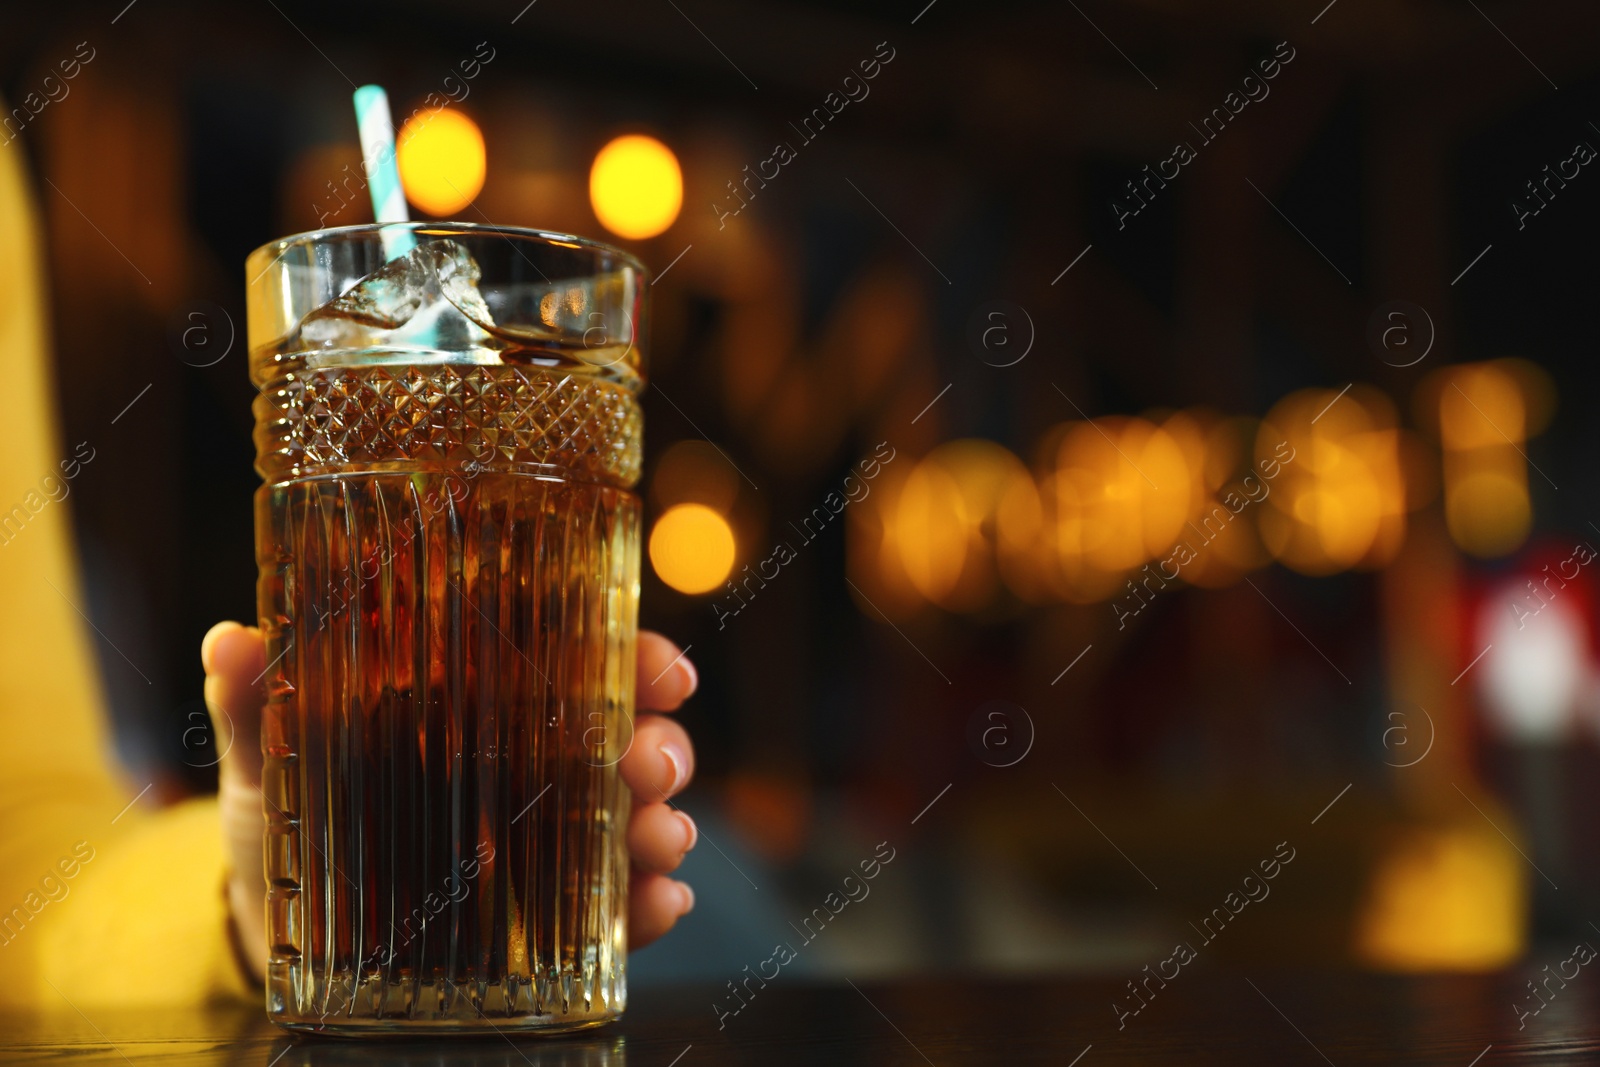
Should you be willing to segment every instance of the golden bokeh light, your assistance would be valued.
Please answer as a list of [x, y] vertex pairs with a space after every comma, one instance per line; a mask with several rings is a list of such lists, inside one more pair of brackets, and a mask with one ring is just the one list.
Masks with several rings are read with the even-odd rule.
[[[1054, 583], [1063, 598], [1078, 603], [1101, 599], [1121, 583], [1121, 576], [1168, 550], [1179, 537], [1192, 509], [1201, 464], [1191, 465], [1179, 440], [1164, 428], [1142, 418], [1111, 417], [1069, 425], [1059, 432], [1054, 467], [1042, 480], [1041, 493], [1046, 538], [1054, 551]], [[1178, 431], [1187, 436], [1191, 427], [1180, 422]]]
[[1450, 374], [1440, 394], [1440, 429], [1442, 445], [1448, 450], [1457, 451], [1519, 443], [1527, 437], [1526, 410], [1521, 391], [1515, 379], [1503, 369], [1492, 364], [1462, 366]]
[[1049, 600], [1049, 590], [1041, 585], [1037, 556], [1041, 543], [1038, 493], [1027, 467], [1005, 447], [983, 439], [961, 439], [941, 444], [915, 463], [897, 464], [875, 479], [870, 495], [851, 507], [847, 540], [848, 564], [853, 581], [869, 590], [870, 601], [881, 610], [904, 617], [930, 604], [955, 612], [978, 613], [1000, 605], [1001, 581], [1021, 598], [1032, 601]]
[[1039, 440], [1032, 473], [1003, 446], [982, 440], [950, 441], [884, 479], [870, 504], [854, 510], [849, 545], [851, 574], [902, 617], [930, 603], [952, 611], [977, 612], [992, 609], [1003, 586], [1021, 603], [1094, 603], [1166, 588], [1170, 582], [1220, 589], [1275, 561], [1310, 576], [1383, 568], [1395, 560], [1405, 542], [1409, 513], [1432, 502], [1443, 485], [1446, 523], [1456, 544], [1479, 556], [1504, 555], [1525, 541], [1532, 524], [1526, 463], [1514, 439], [1543, 427], [1553, 410], [1553, 391], [1543, 371], [1522, 361], [1453, 367], [1422, 384], [1418, 398], [1443, 446], [1443, 463], [1413, 431], [1403, 430], [1390, 397], [1370, 385], [1303, 390], [1282, 398], [1261, 421], [1197, 408], [1058, 424]]
[[1202, 457], [1203, 476], [1195, 484], [1195, 506], [1183, 539], [1196, 553], [1181, 571], [1184, 582], [1201, 588], [1221, 588], [1237, 583], [1246, 572], [1265, 566], [1272, 560], [1259, 540], [1256, 513], [1252, 513], [1271, 486], [1264, 472], [1281, 470], [1281, 464], [1260, 466], [1253, 464], [1255, 421], [1243, 418], [1225, 418], [1208, 411], [1181, 412], [1162, 425], [1182, 444], [1186, 456]]
[[1098, 502], [1104, 494], [1104, 485], [1091, 472], [1075, 468], [1051, 471], [1039, 486], [1042, 521], [1043, 557], [1051, 585], [1058, 597], [1071, 603], [1090, 603], [1107, 598], [1120, 586], [1122, 571], [1097, 564], [1097, 552], [1104, 545], [1108, 531], [1106, 526], [1095, 518]]
[[1510, 843], [1484, 828], [1466, 825], [1404, 832], [1386, 847], [1372, 873], [1367, 898], [1357, 920], [1356, 950], [1365, 963], [1382, 969], [1401, 972], [1488, 971], [1508, 966], [1523, 954], [1528, 896], [1520, 862]]
[[1274, 557], [1292, 569], [1311, 575], [1325, 575], [1356, 567], [1378, 567], [1390, 561], [1398, 551], [1405, 532], [1406, 488], [1400, 460], [1399, 435], [1392, 403], [1374, 388], [1357, 385], [1341, 395], [1337, 390], [1301, 390], [1281, 400], [1262, 422], [1257, 439], [1258, 464], [1276, 458], [1281, 468], [1268, 493], [1259, 518], [1262, 540]]
[[732, 508], [740, 490], [740, 476], [726, 455], [708, 441], [697, 439], [684, 439], [670, 446], [658, 460], [650, 482], [650, 494], [656, 504], [665, 508], [680, 503], [701, 503], [726, 515]]
[[454, 215], [470, 204], [482, 189], [486, 174], [486, 151], [483, 135], [475, 122], [459, 111], [447, 108], [432, 108], [419, 111], [406, 121], [397, 135], [396, 162], [407, 199], [420, 210], [439, 217]]
[[687, 594], [701, 594], [716, 588], [727, 578], [735, 562], [736, 546], [732, 529], [725, 516], [702, 504], [687, 503], [670, 507], [657, 521], [649, 538], [649, 556], [657, 575], [670, 587]]
[[926, 457], [912, 472], [899, 494], [893, 522], [894, 540], [907, 576], [920, 594], [935, 603], [945, 600], [954, 591], [966, 562], [968, 547], [968, 517], [959, 486], [947, 470], [935, 460]]
[[[888, 616], [905, 619], [913, 615], [927, 603], [906, 574], [897, 542], [898, 500], [913, 464], [907, 457], [885, 467], [873, 481], [871, 495], [845, 509], [846, 529], [846, 567], [852, 582], [865, 592], [865, 598]], [[871, 610], [863, 599], [860, 605], [863, 610]]]
[[595, 215], [606, 229], [623, 238], [636, 240], [654, 237], [669, 228], [678, 216], [683, 201], [683, 181], [678, 159], [667, 146], [654, 138], [643, 135], [624, 135], [606, 144], [595, 157], [590, 176], [590, 198]]
[[[886, 505], [891, 510], [887, 525], [888, 541], [907, 580], [924, 599], [953, 611], [976, 611], [991, 603], [996, 593], [1002, 556], [1018, 547], [1017, 538], [1025, 537], [1032, 480], [1022, 462], [1002, 446], [982, 439], [962, 439], [940, 445], [922, 459]], [[1006, 532], [1002, 533], [1001, 516], [1005, 516]], [[1033, 525], [1037, 529], [1035, 499]]]
[[1046, 578], [1049, 572], [1048, 547], [1044, 538], [1044, 512], [1038, 487], [1024, 469], [1020, 476], [1011, 478], [1009, 485], [999, 499], [995, 514], [995, 542], [997, 558], [1004, 583], [1023, 601], [1040, 602], [1048, 599], [1050, 591]]
[[1494, 558], [1510, 554], [1525, 542], [1531, 530], [1532, 516], [1525, 465], [1519, 454], [1508, 448], [1484, 450], [1485, 454], [1465, 456], [1445, 454], [1446, 483], [1445, 508], [1447, 527], [1455, 543], [1468, 553], [1481, 558]]
[[1532, 530], [1532, 505], [1528, 487], [1528, 462], [1522, 445], [1545, 426], [1554, 407], [1554, 393], [1545, 372], [1526, 361], [1507, 359], [1445, 368], [1430, 377], [1419, 390], [1422, 418], [1436, 427], [1441, 451], [1446, 523], [1453, 541], [1467, 553], [1482, 558], [1496, 558], [1513, 552], [1524, 543]]
[[1528, 501], [1528, 475], [1519, 461], [1511, 470], [1493, 470], [1481, 462], [1472, 469], [1450, 477], [1450, 489], [1445, 494], [1445, 524], [1450, 530], [1450, 539], [1476, 557], [1495, 558], [1517, 550], [1533, 528], [1533, 509]]

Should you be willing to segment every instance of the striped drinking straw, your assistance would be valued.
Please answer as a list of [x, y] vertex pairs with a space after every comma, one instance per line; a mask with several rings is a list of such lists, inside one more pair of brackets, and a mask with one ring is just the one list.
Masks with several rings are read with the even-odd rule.
[[[359, 87], [353, 94], [365, 169], [376, 222], [380, 224], [410, 221], [397, 167], [395, 136], [387, 95], [381, 86], [370, 84]], [[380, 231], [386, 259], [392, 260], [408, 253], [417, 246], [410, 230], [397, 229]]]

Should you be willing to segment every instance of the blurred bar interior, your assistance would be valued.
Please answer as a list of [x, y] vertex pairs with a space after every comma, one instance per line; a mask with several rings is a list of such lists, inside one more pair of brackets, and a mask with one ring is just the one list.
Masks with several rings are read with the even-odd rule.
[[1540, 66], [1532, 68], [1464, 6], [1340, 4], [1314, 23], [1251, 3], [1098, 3], [1090, 14], [1135, 67], [1069, 6], [1009, 3], [972, 10], [836, 3], [651, 5], [482, 3], [309, 5], [140, 4], [113, 24], [35, 9], [2, 44], [7, 137], [29, 151], [47, 224], [64, 439], [97, 451], [69, 488], [97, 627], [149, 675], [100, 645], [124, 758], [171, 798], [213, 787], [182, 741], [202, 706], [195, 646], [212, 620], [253, 617], [251, 388], [244, 369], [241, 263], [248, 250], [276, 235], [370, 220], [345, 75], [387, 84], [402, 128], [401, 174], [420, 213], [599, 236], [635, 251], [654, 269], [644, 622], [694, 650], [703, 689], [685, 715], [705, 772], [685, 801], [711, 841], [684, 867], [702, 905], [667, 942], [637, 958], [637, 981], [735, 975], [886, 839], [901, 858], [871, 888], [897, 902], [818, 940], [795, 965], [811, 972], [1138, 967], [1201, 921], [1284, 841], [1295, 861], [1270, 887], [1281, 903], [1216, 939], [1216, 952], [1242, 959], [1354, 963], [1389, 970], [1476, 970], [1505, 965], [1537, 941], [1580, 933], [1600, 898], [1595, 753], [1600, 707], [1593, 581], [1595, 438], [1582, 406], [1596, 394], [1586, 309], [1596, 199], [1573, 174], [1600, 141], [1580, 106], [1595, 87], [1597, 12], [1580, 4], [1499, 23]]

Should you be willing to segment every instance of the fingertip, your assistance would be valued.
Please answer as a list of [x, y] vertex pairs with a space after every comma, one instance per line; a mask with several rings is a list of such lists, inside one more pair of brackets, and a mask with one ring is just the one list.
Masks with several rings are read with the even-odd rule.
[[642, 667], [654, 666], [658, 672], [680, 654], [680, 650], [676, 644], [662, 634], [652, 631], [639, 631], [637, 638], [637, 648]]
[[692, 781], [695, 769], [693, 746], [683, 726], [665, 715], [647, 714], [636, 719], [634, 743], [619, 766], [623, 779], [641, 803], [652, 803], [664, 800], [679, 792]]
[[629, 947], [636, 950], [657, 940], [671, 929], [694, 905], [694, 893], [686, 884], [661, 875], [643, 871], [635, 867], [629, 895]]
[[656, 711], [673, 711], [698, 688], [698, 671], [686, 654], [687, 650], [681, 650], [671, 641], [659, 634], [651, 632], [643, 632], [639, 635], [638, 652], [637, 698], [639, 706]]
[[[628, 851], [636, 867], [653, 874], [664, 875], [676, 870], [696, 843], [698, 832], [689, 816], [663, 803], [646, 803], [635, 807], [630, 817], [626, 833]], [[673, 900], [666, 903], [667, 910], [672, 910]]]
[[265, 647], [260, 629], [234, 622], [219, 624], [208, 633], [202, 647], [202, 663], [209, 676], [244, 677], [252, 679], [261, 672], [265, 662]]
[[[682, 823], [684, 830], [684, 844], [681, 850], [685, 853], [694, 849], [698, 840], [698, 828], [692, 817], [680, 810], [675, 810], [674, 814]], [[691, 894], [691, 907], [692, 905], [692, 892]]]
[[244, 628], [241, 623], [231, 620], [227, 620], [218, 623], [209, 629], [203, 638], [200, 653], [203, 670], [208, 674], [215, 673], [215, 652], [218, 642], [232, 631]]
[[681, 753], [676, 745], [664, 742], [658, 749], [669, 767], [667, 783], [663, 791], [666, 796], [676, 795], [687, 783], [689, 778], [688, 759]]

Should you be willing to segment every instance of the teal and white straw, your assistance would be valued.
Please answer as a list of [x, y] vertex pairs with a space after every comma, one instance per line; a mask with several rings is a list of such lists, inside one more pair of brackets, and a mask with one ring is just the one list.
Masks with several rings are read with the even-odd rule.
[[[410, 221], [396, 161], [396, 141], [387, 95], [381, 86], [369, 84], [358, 88], [353, 95], [366, 174], [376, 222], [380, 224]], [[381, 231], [386, 259], [392, 260], [408, 253], [417, 246], [409, 230], [397, 229]]]

